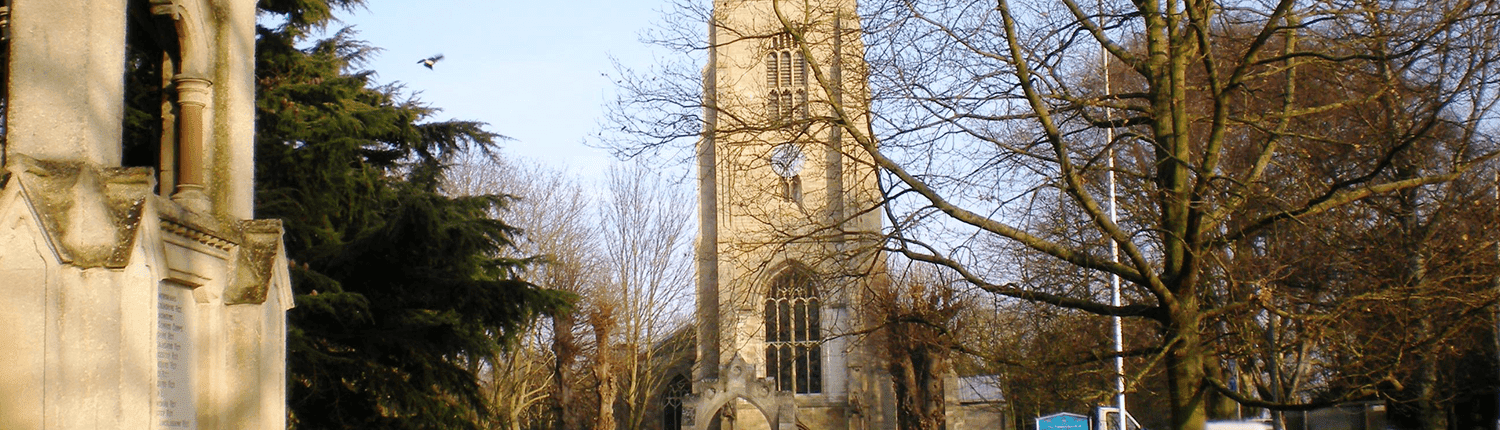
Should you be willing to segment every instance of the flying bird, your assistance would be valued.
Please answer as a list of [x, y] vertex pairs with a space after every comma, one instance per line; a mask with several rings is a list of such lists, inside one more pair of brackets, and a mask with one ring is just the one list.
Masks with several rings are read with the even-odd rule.
[[429, 68], [427, 69], [433, 69], [434, 64], [438, 61], [444, 58], [444, 54], [438, 54], [431, 57], [421, 60], [417, 63]]

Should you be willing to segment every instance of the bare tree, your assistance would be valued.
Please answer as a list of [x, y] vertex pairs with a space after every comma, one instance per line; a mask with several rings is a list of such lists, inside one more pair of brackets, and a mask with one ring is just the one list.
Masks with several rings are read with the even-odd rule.
[[[854, 146], [848, 155], [873, 162], [886, 174], [889, 251], [948, 268], [989, 293], [1100, 315], [1115, 315], [1150, 322], [1160, 331], [1157, 348], [1167, 377], [1172, 429], [1203, 429], [1212, 391], [1247, 406], [1300, 407], [1294, 399], [1246, 396], [1215, 376], [1219, 353], [1213, 342], [1220, 318], [1258, 318], [1250, 309], [1283, 311], [1265, 300], [1285, 293], [1228, 277], [1235, 257], [1265, 247], [1264, 235], [1291, 225], [1322, 225], [1362, 214], [1378, 199], [1424, 191], [1478, 173], [1496, 157], [1495, 121], [1500, 57], [1500, 1], [1449, 0], [1420, 4], [1376, 1], [1328, 2], [1103, 1], [1085, 5], [1072, 0], [982, 3], [954, 0], [883, 0], [863, 4], [863, 27], [868, 70], [840, 75], [818, 60], [801, 31], [809, 26], [800, 1], [768, 0], [782, 25], [769, 29], [717, 29], [721, 38], [753, 38], [786, 31], [802, 45], [812, 81], [833, 97], [810, 100], [808, 123], [833, 124]], [[723, 120], [737, 114], [686, 89], [682, 83], [655, 83], [625, 75], [618, 118], [628, 133], [609, 141], [628, 153], [685, 140], [699, 109]], [[1006, 242], [1082, 271], [1120, 276], [1132, 300], [1114, 307], [1093, 289], [1022, 283], [977, 247]], [[1379, 392], [1376, 382], [1364, 382], [1321, 397], [1329, 402]], [[1442, 301], [1458, 315], [1477, 314], [1490, 303], [1486, 300]], [[703, 47], [689, 31], [659, 33], [668, 46]], [[1452, 328], [1433, 326], [1408, 346], [1430, 344]], [[1041, 229], [1060, 221], [1080, 233], [1064, 240]], [[1118, 178], [1118, 218], [1113, 213], [1106, 173]], [[702, 7], [688, 5], [678, 18], [709, 17]], [[1315, 322], [1324, 316], [1281, 312], [1283, 318]], [[1420, 169], [1409, 169], [1399, 160], [1422, 157]], [[840, 90], [864, 87], [867, 78], [869, 96]], [[1119, 259], [1111, 258], [1110, 243], [1119, 244]]]
[[[572, 310], [551, 316], [551, 326], [537, 326], [535, 336], [550, 339], [550, 350], [540, 356], [534, 351], [510, 351], [501, 357], [508, 360], [544, 359], [551, 373], [520, 372], [498, 375], [496, 383], [530, 387], [544, 383], [550, 384], [549, 416], [561, 428], [643, 428], [657, 405], [650, 404], [666, 382], [657, 346], [686, 314], [690, 268], [687, 258], [689, 208], [680, 205], [682, 194], [668, 179], [640, 164], [614, 166], [608, 173], [606, 194], [590, 195], [574, 175], [538, 165], [524, 165], [501, 158], [474, 156], [462, 160], [447, 180], [450, 193], [498, 192], [516, 197], [504, 217], [523, 231], [522, 253], [543, 257], [526, 275], [541, 286], [575, 293], [581, 298]], [[514, 406], [532, 408], [540, 404], [534, 401]], [[521, 363], [500, 363], [508, 368]]]
[[531, 423], [544, 421], [548, 412], [540, 406], [548, 400], [552, 384], [551, 358], [545, 345], [546, 339], [540, 331], [533, 329], [520, 338], [519, 342], [483, 362], [483, 367], [477, 372], [488, 402], [494, 412], [484, 427], [488, 429], [521, 430]]
[[666, 339], [670, 331], [688, 316], [687, 310], [691, 302], [691, 263], [689, 259], [690, 207], [680, 203], [686, 200], [683, 192], [667, 178], [639, 163], [613, 166], [607, 173], [607, 194], [599, 206], [603, 255], [608, 269], [606, 275], [608, 292], [599, 294], [613, 303], [614, 339], [622, 351], [617, 355], [619, 370], [615, 372], [619, 387], [618, 393], [623, 415], [619, 417], [624, 429], [642, 429], [649, 418], [654, 417], [659, 405], [652, 404], [667, 381], [666, 369], [661, 367], [658, 344]]
[[[446, 178], [449, 192], [462, 194], [497, 193], [516, 197], [503, 216], [524, 233], [517, 249], [520, 255], [541, 256], [541, 260], [529, 268], [527, 278], [538, 285], [579, 295], [581, 299], [573, 309], [548, 316], [552, 324], [533, 327], [534, 336], [548, 339], [547, 354], [515, 350], [500, 359], [512, 361], [499, 364], [505, 367], [524, 366], [513, 361], [532, 359], [544, 360], [550, 374], [540, 375], [530, 372], [503, 373], [496, 376], [514, 387], [548, 384], [549, 417], [557, 423], [557, 428], [581, 429], [591, 413], [577, 392], [584, 383], [579, 360], [586, 351], [577, 333], [586, 329], [577, 318], [579, 310], [591, 306], [591, 293], [597, 286], [603, 266], [596, 239], [598, 231], [591, 210], [594, 202], [576, 176], [535, 163], [520, 162], [496, 156], [469, 154], [457, 162]], [[529, 408], [539, 405], [534, 402], [506, 405]], [[519, 416], [521, 411], [512, 411], [512, 415]], [[536, 347], [528, 344], [516, 348]]]
[[1496, 271], [1493, 238], [1486, 236], [1496, 212], [1486, 197], [1493, 191], [1487, 182], [1468, 176], [1440, 185], [1421, 187], [1348, 206], [1340, 219], [1309, 220], [1308, 224], [1280, 226], [1256, 238], [1264, 247], [1237, 255], [1231, 276], [1258, 287], [1259, 317], [1234, 319], [1244, 327], [1225, 330], [1224, 341], [1216, 345], [1222, 355], [1241, 357], [1243, 366], [1258, 370], [1248, 387], [1257, 387], [1267, 399], [1317, 400], [1331, 392], [1367, 390], [1390, 402], [1391, 419], [1403, 427], [1434, 429], [1475, 426], [1480, 419], [1458, 415], [1459, 403], [1473, 403], [1478, 395], [1492, 399], [1497, 385], [1493, 367], [1470, 364], [1494, 360], [1493, 324], [1487, 317], [1497, 298], [1492, 284]]

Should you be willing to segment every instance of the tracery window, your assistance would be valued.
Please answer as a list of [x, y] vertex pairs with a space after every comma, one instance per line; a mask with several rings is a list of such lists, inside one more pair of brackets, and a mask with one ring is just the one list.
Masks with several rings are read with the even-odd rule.
[[773, 280], [765, 299], [766, 353], [766, 362], [767, 375], [776, 379], [779, 390], [790, 391], [801, 394], [822, 392], [822, 379], [820, 298], [810, 276], [803, 271], [787, 270]]
[[663, 400], [665, 404], [663, 410], [663, 430], [677, 430], [681, 428], [683, 419], [682, 415], [684, 410], [683, 400], [689, 394], [690, 386], [686, 377], [682, 375], [676, 375], [667, 386], [663, 393]]
[[802, 54], [789, 33], [782, 33], [770, 39], [769, 47], [765, 60], [767, 89], [767, 116], [773, 124], [783, 124], [808, 117], [806, 81], [807, 67]]

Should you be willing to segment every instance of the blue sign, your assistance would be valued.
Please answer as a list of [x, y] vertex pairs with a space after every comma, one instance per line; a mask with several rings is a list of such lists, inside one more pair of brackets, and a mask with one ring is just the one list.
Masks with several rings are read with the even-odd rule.
[[1089, 430], [1089, 421], [1087, 416], [1065, 412], [1036, 418], [1036, 426], [1037, 430]]

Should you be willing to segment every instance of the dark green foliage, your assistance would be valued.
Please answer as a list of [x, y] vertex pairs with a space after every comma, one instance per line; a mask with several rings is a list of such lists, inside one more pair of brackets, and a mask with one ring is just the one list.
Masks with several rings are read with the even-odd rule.
[[270, 14], [285, 19], [285, 24], [278, 31], [286, 32], [299, 37], [303, 36], [305, 31], [312, 28], [320, 28], [334, 19], [333, 15], [336, 10], [348, 10], [363, 6], [365, 0], [258, 0], [257, 7], [262, 14]]
[[492, 217], [505, 202], [504, 196], [448, 197], [437, 190], [447, 157], [463, 151], [489, 151], [501, 137], [470, 121], [426, 122], [436, 111], [414, 100], [401, 98], [399, 86], [375, 86], [370, 73], [352, 70], [375, 50], [344, 31], [299, 50], [301, 35], [291, 27], [319, 24], [329, 10], [327, 1], [261, 1], [262, 11], [294, 12], [286, 27], [258, 29], [257, 70], [257, 217], [285, 220], [287, 253], [294, 259], [293, 278], [297, 306], [289, 312], [289, 403], [292, 429], [465, 429], [486, 413], [467, 357], [487, 356], [538, 314], [565, 306], [563, 294], [540, 289], [515, 277], [526, 261], [501, 257], [517, 231]]
[[129, 3], [127, 26], [126, 63], [124, 113], [122, 124], [122, 165], [127, 166], [144, 166], [159, 167], [160, 147], [162, 131], [162, 106], [165, 101], [163, 87], [163, 57], [174, 54], [177, 48], [174, 38], [163, 33], [160, 20], [151, 14], [147, 2], [138, 1]]

